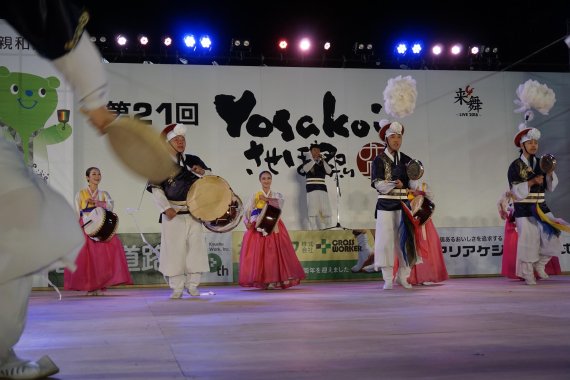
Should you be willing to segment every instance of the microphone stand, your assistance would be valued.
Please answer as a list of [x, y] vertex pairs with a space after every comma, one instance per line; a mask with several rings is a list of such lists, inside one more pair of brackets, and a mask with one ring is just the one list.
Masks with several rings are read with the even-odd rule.
[[328, 227], [323, 229], [324, 230], [328, 230], [336, 228], [344, 230], [349, 230], [351, 229], [345, 227], [340, 224], [340, 199], [341, 195], [339, 178], [338, 173], [336, 158], [336, 153], [335, 156], [333, 156], [335, 171], [336, 196], [337, 200], [337, 222], [335, 226]]

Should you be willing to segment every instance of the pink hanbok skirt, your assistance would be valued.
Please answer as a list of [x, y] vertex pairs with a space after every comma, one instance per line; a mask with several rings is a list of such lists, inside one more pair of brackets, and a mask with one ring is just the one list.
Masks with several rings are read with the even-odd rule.
[[304, 270], [296, 255], [295, 251], [287, 230], [283, 222], [279, 219], [276, 231], [264, 237], [261, 233], [253, 229], [247, 230], [244, 235], [240, 254], [239, 273], [239, 285], [245, 287], [253, 287], [265, 289], [269, 287], [281, 288], [283, 289], [298, 285], [305, 276]]
[[102, 290], [115, 285], [129, 285], [133, 284], [126, 259], [125, 251], [121, 242], [115, 234], [108, 242], [100, 242], [92, 240], [84, 231], [85, 243], [78, 255], [75, 262], [77, 269], [73, 272], [67, 269], [64, 272], [64, 289], [69, 290], [89, 291]]
[[[425, 283], [436, 283], [444, 281], [449, 278], [446, 268], [445, 262], [443, 257], [440, 239], [436, 229], [431, 219], [424, 224], [425, 236], [421, 226], [418, 225], [414, 227], [414, 231], [417, 253], [422, 259], [422, 263], [414, 265], [408, 278], [408, 282], [413, 285]], [[394, 276], [397, 272], [398, 268], [398, 260], [396, 257], [394, 268]]]

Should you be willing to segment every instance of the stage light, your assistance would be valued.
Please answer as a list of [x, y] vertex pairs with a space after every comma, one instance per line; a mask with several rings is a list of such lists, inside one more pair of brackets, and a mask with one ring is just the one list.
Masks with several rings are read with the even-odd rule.
[[185, 35], [183, 39], [185, 46], [189, 48], [194, 49], [196, 48], [196, 40], [194, 36], [192, 35]]
[[480, 49], [479, 46], [471, 46], [469, 50], [469, 53], [472, 55], [477, 55], [480, 53]]
[[212, 42], [209, 36], [207, 35], [203, 35], [205, 36], [200, 37], [200, 44], [203, 49], [210, 51], [212, 46]]
[[168, 36], [164, 36], [166, 37], [163, 37], [163, 44], [168, 47], [169, 46], [171, 46], [172, 42], [172, 38]]
[[89, 38], [91, 42], [95, 43], [97, 40], [98, 39], [94, 36], [90, 36], [90, 38]]
[[105, 36], [101, 36], [99, 39], [100, 44], [101, 43], [105, 43], [107, 42], [107, 38]]
[[249, 39], [235, 38], [233, 38], [231, 44], [230, 51], [234, 51], [247, 52], [251, 51], [251, 43]]
[[286, 40], [283, 39], [278, 42], [278, 46], [281, 50], [285, 50], [287, 48], [288, 44]]
[[139, 42], [142, 46], [146, 46], [147, 45], [149, 41], [148, 37], [144, 35], [140, 35], [138, 38]]
[[439, 56], [443, 51], [443, 46], [441, 44], [437, 44], [432, 47], [432, 53], [437, 56]]
[[422, 43], [414, 43], [411, 49], [413, 54], [418, 55], [422, 52], [423, 48], [421, 44]]
[[118, 35], [116, 38], [116, 41], [119, 46], [124, 46], [126, 45], [128, 41], [126, 37], [122, 35]]
[[405, 43], [400, 43], [396, 45], [396, 52], [400, 55], [405, 55], [407, 51], [407, 44]]
[[456, 56], [460, 54], [462, 50], [462, 49], [461, 45], [457, 44], [455, 44], [451, 47], [450, 52], [451, 54]]
[[356, 42], [354, 45], [354, 52], [357, 54], [363, 54], [367, 56], [369, 56], [373, 55], [373, 44], [371, 43], [366, 43]]
[[300, 50], [303, 52], [305, 52], [309, 50], [311, 46], [310, 40], [308, 38], [304, 38], [300, 41], [299, 46]]
[[331, 43], [327, 41], [328, 42], [325, 42], [323, 46], [324, 50], [330, 50], [331, 46]]

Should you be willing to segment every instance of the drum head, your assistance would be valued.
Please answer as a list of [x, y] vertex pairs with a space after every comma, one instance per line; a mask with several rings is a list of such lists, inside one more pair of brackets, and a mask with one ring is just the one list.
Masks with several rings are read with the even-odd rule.
[[545, 154], [540, 158], [539, 165], [541, 169], [544, 173], [548, 173], [554, 170], [556, 166], [556, 158], [551, 154]]
[[409, 178], [409, 179], [413, 180], [417, 180], [421, 178], [422, 177], [424, 173], [424, 169], [423, 165], [420, 161], [416, 159], [412, 159], [406, 166], [406, 171]]
[[97, 207], [91, 211], [87, 216], [83, 218], [83, 227], [86, 234], [91, 237], [96, 236], [103, 226], [106, 216], [106, 210], [101, 207]]
[[232, 192], [228, 183], [222, 177], [210, 175], [199, 179], [193, 184], [188, 192], [186, 202], [190, 213], [195, 217], [203, 221], [213, 221], [223, 216], [227, 211], [232, 201]]

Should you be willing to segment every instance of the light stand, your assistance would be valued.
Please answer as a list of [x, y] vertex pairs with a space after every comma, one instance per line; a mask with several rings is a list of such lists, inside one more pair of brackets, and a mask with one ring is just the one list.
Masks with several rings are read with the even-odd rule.
[[340, 196], [341, 198], [340, 184], [338, 174], [337, 164], [336, 159], [336, 154], [333, 158], [335, 167], [335, 181], [336, 185], [337, 205], [337, 224], [334, 226], [328, 227], [323, 229], [323, 230], [327, 230], [337, 228], [344, 230], [349, 230], [351, 229], [345, 227], [340, 224]]

